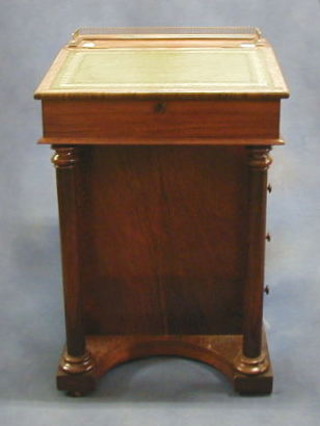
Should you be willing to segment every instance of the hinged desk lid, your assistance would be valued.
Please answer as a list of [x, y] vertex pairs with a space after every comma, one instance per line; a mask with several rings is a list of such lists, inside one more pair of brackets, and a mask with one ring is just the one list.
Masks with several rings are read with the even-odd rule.
[[46, 76], [35, 93], [35, 97], [41, 99], [66, 97], [71, 98], [89, 98], [117, 96], [123, 97], [136, 96], [150, 97], [162, 95], [180, 97], [209, 97], [218, 98], [222, 97], [241, 98], [245, 97], [274, 98], [284, 98], [289, 96], [288, 90], [270, 44], [261, 37], [260, 31], [254, 28], [208, 28], [194, 29], [182, 28], [178, 29], [170, 28], [144, 28], [140, 29], [110, 29], [78, 30], [69, 44], [62, 49]]

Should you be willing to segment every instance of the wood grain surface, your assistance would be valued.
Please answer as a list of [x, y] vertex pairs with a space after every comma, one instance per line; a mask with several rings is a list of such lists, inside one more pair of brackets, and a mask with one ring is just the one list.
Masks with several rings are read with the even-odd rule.
[[82, 236], [85, 240], [82, 267], [82, 282], [85, 304], [85, 320], [87, 332], [91, 334], [170, 333], [236, 334], [242, 331], [242, 304], [245, 268], [246, 241], [247, 190], [246, 155], [244, 147], [92, 147], [87, 149], [85, 163], [83, 167], [83, 189], [86, 199], [83, 211], [84, 218]]
[[142, 100], [138, 101], [130, 100], [115, 100], [111, 101], [101, 100], [48, 100], [43, 102], [44, 130], [44, 142], [58, 144], [67, 144], [71, 138], [79, 144], [104, 143], [108, 144], [127, 143], [145, 143], [149, 141], [153, 144], [170, 143], [174, 144], [178, 141], [193, 140], [195, 144], [200, 144], [203, 139], [209, 144], [217, 144], [216, 139], [242, 139], [243, 144], [246, 140], [265, 139], [279, 139], [279, 101], [218, 101], [198, 100], [178, 101]]

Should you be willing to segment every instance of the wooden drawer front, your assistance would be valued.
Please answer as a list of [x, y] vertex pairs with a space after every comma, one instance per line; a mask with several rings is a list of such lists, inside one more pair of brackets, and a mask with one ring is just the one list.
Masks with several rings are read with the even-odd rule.
[[187, 140], [200, 141], [216, 138], [224, 139], [237, 138], [277, 139], [279, 135], [279, 101], [246, 101], [170, 100], [166, 101], [156, 100], [49, 100], [43, 102], [44, 130], [44, 143], [64, 143], [63, 139], [72, 139], [78, 143], [144, 143], [148, 140], [171, 143]]

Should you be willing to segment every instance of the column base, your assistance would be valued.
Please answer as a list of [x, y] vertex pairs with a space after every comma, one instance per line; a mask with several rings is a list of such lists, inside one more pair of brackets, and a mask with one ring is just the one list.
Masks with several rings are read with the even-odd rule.
[[256, 375], [260, 375], [268, 370], [270, 362], [266, 353], [262, 352], [260, 356], [255, 358], [249, 358], [240, 353], [238, 357], [236, 358], [235, 362], [236, 368], [239, 372], [249, 376]]
[[57, 389], [67, 391], [68, 395], [73, 396], [83, 396], [94, 390], [96, 386], [95, 364], [91, 355], [88, 351], [82, 356], [78, 357], [69, 355], [65, 350], [61, 357], [58, 369], [57, 378]]
[[89, 352], [87, 352], [82, 356], [74, 356], [70, 355], [65, 351], [62, 356], [60, 362], [60, 366], [63, 371], [70, 374], [80, 374], [85, 373], [91, 371], [94, 367], [94, 362]]

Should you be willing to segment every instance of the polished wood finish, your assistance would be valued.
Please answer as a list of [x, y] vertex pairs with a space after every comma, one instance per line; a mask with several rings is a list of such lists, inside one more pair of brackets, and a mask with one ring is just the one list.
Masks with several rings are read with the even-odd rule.
[[247, 160], [245, 147], [176, 147], [172, 146], [132, 147], [87, 147], [86, 156], [84, 191], [87, 195], [83, 211], [87, 225], [84, 234], [85, 243], [82, 276], [86, 331], [90, 334], [198, 334], [240, 334], [242, 330], [243, 307], [242, 303], [245, 281], [247, 213]]
[[[76, 381], [74, 376], [68, 374], [59, 368], [57, 376], [57, 385], [59, 390], [65, 390], [75, 397], [85, 395], [94, 389], [99, 378], [103, 377], [108, 371], [118, 365], [131, 360], [160, 355], [177, 356], [199, 360], [221, 371], [227, 379], [234, 383], [234, 387], [237, 392], [244, 395], [270, 393], [272, 389], [272, 372], [271, 368], [260, 374], [242, 374], [234, 368], [234, 361], [240, 352], [243, 344], [241, 335], [147, 335], [134, 335], [124, 336], [120, 335], [102, 336], [91, 335], [87, 337], [87, 347], [95, 356], [96, 365], [94, 369], [85, 374], [81, 375], [81, 380]], [[263, 351], [266, 355], [266, 361], [270, 366], [270, 361], [265, 339], [262, 346]]]
[[[64, 66], [72, 49], [82, 49], [93, 37], [82, 36], [63, 50], [35, 95], [43, 100], [43, 136], [39, 143], [51, 144], [56, 152], [53, 159], [57, 174], [67, 341], [59, 365], [57, 380], [58, 388], [74, 395], [86, 394], [94, 389], [98, 379], [114, 366], [129, 360], [154, 355], [177, 355], [205, 362], [218, 369], [232, 381], [236, 391], [242, 394], [269, 394], [272, 389], [272, 370], [263, 329], [264, 259], [266, 211], [267, 173], [271, 160], [269, 153], [271, 146], [284, 144], [279, 135], [280, 98], [288, 97], [287, 90], [268, 43], [256, 33], [257, 46], [261, 55], [265, 55], [266, 75], [270, 73], [269, 86], [250, 84], [247, 94], [243, 87], [227, 94], [222, 90], [210, 93], [199, 90], [190, 96], [187, 91], [134, 93], [121, 86], [114, 97], [105, 84], [101, 90], [86, 87], [86, 91], [66, 89], [58, 78]], [[211, 49], [228, 41], [205, 36], [196, 40], [189, 36], [155, 38], [153, 48], [162, 44], [173, 49], [191, 45]], [[139, 42], [126, 36], [103, 36], [94, 39], [102, 49], [102, 44], [128, 47], [127, 43], [153, 44], [153, 37], [141, 37]], [[241, 49], [242, 42], [240, 34], [236, 41], [228, 40]]]
[[248, 244], [246, 276], [244, 334], [244, 344], [243, 353], [245, 357], [252, 358], [258, 358], [261, 354], [261, 343], [262, 339], [261, 335], [263, 312], [264, 272], [264, 253], [266, 234], [266, 205], [267, 183], [267, 171], [272, 161], [268, 153], [271, 147], [248, 147], [248, 154], [249, 177], [248, 200], [249, 205], [248, 212]]
[[80, 223], [79, 216], [81, 211], [81, 207], [79, 165], [79, 148], [75, 147], [58, 147], [52, 161], [56, 168], [58, 196], [60, 220], [61, 248], [63, 261], [63, 275], [66, 329], [66, 351], [61, 366], [63, 370], [73, 374], [78, 374], [93, 369], [93, 362], [90, 356], [85, 349], [85, 338], [82, 314], [80, 259], [81, 255], [80, 240]]
[[79, 172], [78, 168], [79, 156], [79, 148], [62, 147], [57, 149], [52, 159], [53, 164], [56, 168], [58, 197], [60, 218], [61, 249], [63, 258], [67, 260], [63, 265], [64, 299], [65, 303], [67, 346], [69, 354], [73, 356], [80, 356], [84, 353], [85, 347], [85, 337], [82, 322], [82, 317], [80, 309], [81, 304], [80, 285], [80, 254], [79, 250], [80, 246], [79, 230]]
[[205, 140], [206, 144], [217, 144], [217, 139], [233, 140], [240, 139], [240, 143], [251, 138], [254, 145], [256, 139], [264, 141], [268, 138], [276, 143], [279, 138], [279, 101], [242, 101], [174, 100], [161, 101], [153, 100], [114, 100], [110, 101], [98, 100], [49, 100], [43, 102], [43, 114], [46, 119], [44, 123], [44, 143], [67, 144], [73, 139], [75, 143], [89, 144], [93, 142], [103, 144], [137, 144], [148, 143], [151, 139], [153, 144], [161, 143], [171, 144], [182, 143], [186, 140], [199, 145]]

